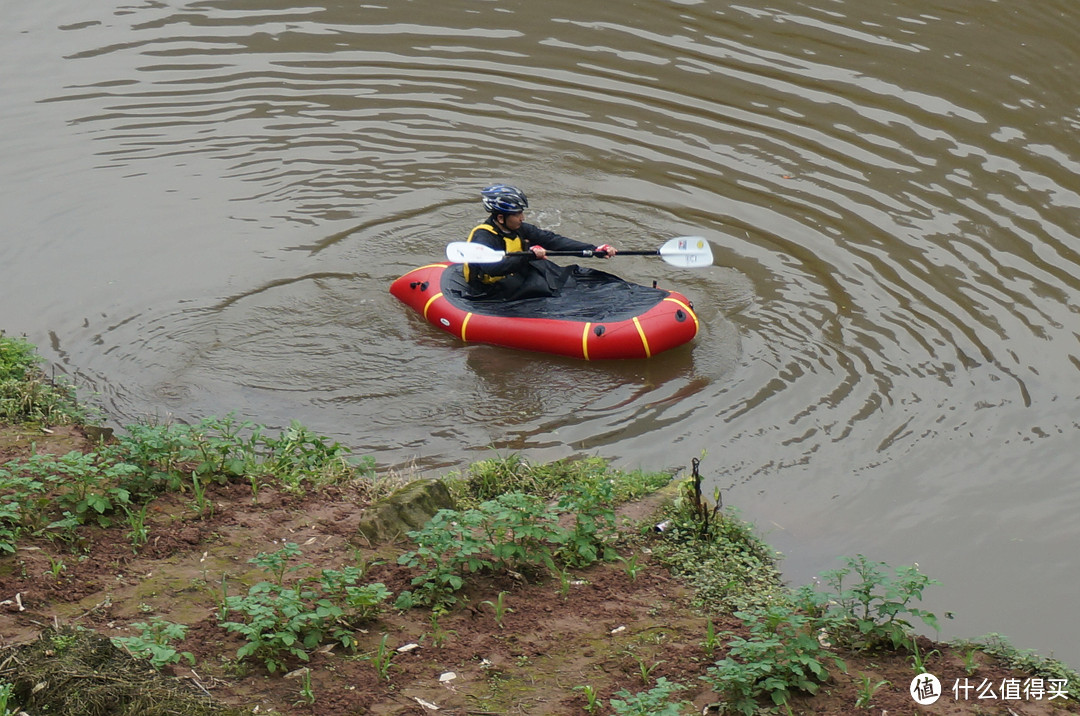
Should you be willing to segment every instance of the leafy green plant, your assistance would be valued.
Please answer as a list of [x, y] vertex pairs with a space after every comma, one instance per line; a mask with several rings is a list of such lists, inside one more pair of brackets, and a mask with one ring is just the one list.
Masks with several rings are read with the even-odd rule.
[[705, 637], [702, 646], [706, 656], [711, 659], [714, 654], [716, 649], [719, 645], [720, 639], [713, 622], [710, 618], [707, 622]]
[[787, 605], [776, 605], [752, 612], [736, 612], [750, 631], [750, 638], [736, 637], [728, 643], [729, 651], [727, 657], [708, 669], [703, 679], [725, 698], [724, 709], [750, 716], [758, 710], [758, 698], [767, 696], [777, 707], [786, 704], [794, 690], [814, 694], [828, 677], [826, 663], [830, 661], [839, 669], [846, 670], [846, 664], [840, 659], [828, 653], [817, 639], [817, 622], [812, 618], [794, 611]]
[[[309, 565], [293, 564], [302, 553], [295, 543], [287, 542], [273, 552], [261, 552], [247, 561], [259, 567], [276, 581], [258, 583], [248, 588], [246, 595], [227, 595], [222, 579], [222, 597], [217, 620], [225, 630], [242, 635], [247, 642], [236, 651], [238, 660], [253, 657], [262, 661], [270, 673], [283, 670], [290, 658], [308, 661], [308, 653], [329, 638], [350, 649], [357, 645], [353, 631], [356, 624], [376, 616], [383, 602], [390, 598], [390, 592], [382, 582], [359, 584], [364, 575], [364, 567], [348, 566], [340, 570], [323, 569], [318, 578], [297, 579], [286, 585], [284, 577]], [[240, 613], [241, 621], [227, 621], [231, 612]]]
[[365, 567], [348, 566], [340, 570], [323, 569], [318, 580], [324, 598], [343, 606], [350, 622], [362, 621], [373, 618], [378, 614], [382, 605], [390, 596], [390, 592], [383, 583], [359, 584], [366, 573]]
[[20, 521], [20, 512], [18, 503], [14, 502], [0, 503], [0, 552], [14, 553], [20, 531], [17, 525]]
[[[567, 564], [587, 564], [599, 558], [613, 558], [615, 553], [609, 544], [616, 531], [610, 483], [568, 486], [565, 495], [554, 505], [548, 505], [537, 496], [516, 492], [506, 492], [473, 508], [461, 510], [441, 510], [419, 530], [408, 533], [418, 547], [400, 556], [399, 564], [423, 570], [411, 583], [416, 589], [399, 595], [397, 606], [402, 609], [415, 604], [452, 604], [456, 599], [455, 593], [462, 588], [467, 575], [478, 572], [518, 572], [532, 570], [560, 571], [557, 560]], [[560, 526], [560, 515], [573, 514], [573, 527]]]
[[58, 424], [89, 421], [93, 411], [78, 402], [75, 388], [65, 381], [48, 379], [41, 369], [43, 361], [32, 344], [22, 338], [9, 337], [0, 330], [0, 421], [12, 423], [37, 422], [49, 424]]
[[883, 679], [873, 683], [871, 677], [866, 674], [860, 674], [857, 691], [856, 707], [866, 709], [870, 708], [873, 697], [878, 690], [885, 686], [890, 685], [889, 681]]
[[258, 439], [265, 453], [262, 463], [263, 469], [273, 474], [287, 490], [300, 491], [305, 480], [320, 483], [333, 482], [353, 474], [354, 469], [347, 459], [350, 449], [316, 434], [298, 422], [294, 420], [288, 429], [282, 431], [276, 439], [263, 435]]
[[1075, 700], [1080, 700], [1080, 673], [1068, 665], [1051, 657], [1043, 657], [1031, 650], [1022, 650], [1012, 645], [1006, 637], [996, 633], [991, 633], [974, 640], [963, 640], [952, 643], [956, 647], [980, 651], [993, 658], [1008, 668], [1013, 669], [1039, 677], [1056, 680], [1066, 683], [1069, 696]]
[[130, 504], [130, 492], [120, 484], [133, 469], [126, 464], [101, 464], [96, 462], [97, 455], [89, 454], [90, 460], [79, 460], [93, 466], [89, 474], [85, 473], [73, 478], [67, 489], [59, 491], [55, 499], [61, 509], [69, 508], [82, 525], [93, 521], [104, 527], [112, 526], [111, 514], [119, 508]]
[[639, 668], [639, 675], [643, 685], [647, 686], [650, 682], [652, 673], [657, 668], [664, 662], [660, 661], [654, 662], [651, 666], [647, 666], [645, 661], [639, 657], [636, 658]]
[[740, 611], [788, 601], [788, 594], [776, 566], [776, 554], [754, 531], [752, 526], [738, 518], [737, 513], [730, 509], [713, 517], [707, 530], [703, 532], [699, 517], [690, 503], [681, 497], [661, 515], [667, 524], [661, 536], [652, 545], [653, 557], [694, 589], [696, 605]]
[[620, 556], [619, 559], [623, 564], [623, 569], [632, 581], [636, 581], [637, 576], [644, 568], [644, 566], [638, 563], [638, 556], [635, 552], [630, 558], [624, 558]]
[[177, 663], [183, 659], [194, 665], [196, 660], [190, 652], [179, 652], [170, 644], [175, 641], [182, 641], [186, 635], [187, 626], [170, 622], [155, 616], [150, 622], [133, 623], [131, 627], [140, 631], [139, 636], [121, 637], [113, 637], [112, 642], [119, 647], [125, 649], [135, 657], [149, 660], [155, 668], [160, 669], [164, 666]]
[[913, 630], [911, 619], [916, 618], [935, 630], [939, 629], [937, 618], [933, 613], [914, 606], [913, 601], [921, 601], [923, 592], [927, 586], [940, 583], [921, 574], [916, 566], [894, 568], [892, 576], [886, 572], [887, 564], [871, 562], [861, 554], [854, 557], [845, 557], [846, 567], [822, 573], [823, 582], [831, 589], [823, 593], [805, 585], [796, 594], [797, 602], [810, 613], [819, 617], [831, 640], [838, 645], [857, 651], [887, 646], [896, 649], [910, 643]]
[[244, 476], [254, 469], [257, 461], [257, 452], [255, 447], [261, 437], [264, 428], [249, 421], [242, 421], [231, 413], [222, 418], [214, 416], [202, 419], [193, 429], [192, 434], [196, 436], [195, 448], [197, 452], [195, 473], [199, 475], [218, 475], [227, 478]]
[[0, 681], [0, 716], [16, 716], [20, 709], [15, 701], [15, 689], [14, 685], [4, 681]]
[[671, 698], [677, 692], [686, 688], [683, 684], [668, 681], [666, 677], [660, 677], [653, 688], [647, 691], [631, 694], [625, 689], [615, 693], [619, 698], [612, 698], [609, 702], [612, 709], [617, 716], [678, 716], [691, 704], [686, 701], [671, 702]]
[[130, 465], [103, 460], [98, 454], [72, 451], [62, 455], [36, 454], [22, 460], [14, 460], [5, 464], [4, 473], [0, 477], [22, 500], [25, 507], [46, 513], [67, 512], [80, 524], [96, 522], [102, 526], [109, 526], [111, 522], [110, 514], [119, 507], [130, 503], [130, 492], [122, 487], [122, 481], [133, 471]]
[[597, 713], [601, 707], [599, 696], [595, 688], [589, 685], [574, 686], [574, 690], [582, 692], [586, 701], [585, 708], [586, 712], [590, 714]]
[[412, 580], [416, 592], [403, 593], [398, 602], [399, 608], [409, 604], [453, 604], [456, 600], [455, 594], [464, 584], [465, 575], [479, 571], [502, 572], [542, 566], [554, 571], [554, 550], [565, 543], [568, 531], [558, 525], [558, 513], [547, 508], [539, 498], [521, 493], [508, 493], [481, 504], [478, 508], [463, 510], [440, 510], [420, 530], [407, 533], [417, 544], [417, 548], [400, 556], [399, 564], [422, 569], [422, 573]]
[[300, 695], [303, 702], [309, 705], [314, 705], [316, 698], [312, 687], [311, 676], [311, 672], [310, 668], [305, 668], [301, 675], [301, 680]]
[[147, 543], [149, 535], [149, 529], [146, 523], [146, 516], [148, 505], [144, 504], [139, 509], [131, 509], [125, 505], [123, 506], [130, 529], [126, 536], [131, 544], [133, 552], [137, 554], [139, 548]]
[[433, 646], [437, 648], [441, 648], [451, 634], [457, 634], [452, 630], [448, 630], [443, 627], [441, 623], [441, 617], [446, 615], [447, 611], [444, 607], [434, 607], [428, 619], [432, 630], [425, 635], [431, 637]]
[[557, 556], [565, 563], [578, 566], [586, 566], [600, 559], [609, 560], [616, 558], [617, 554], [611, 544], [616, 534], [615, 503], [615, 484], [610, 480], [596, 480], [589, 482], [567, 485], [557, 504], [558, 511], [573, 516], [573, 525], [563, 539]]
[[505, 596], [508, 592], [500, 591], [495, 601], [485, 600], [480, 604], [488, 605], [492, 607], [497, 625], [500, 629], [503, 628], [503, 621], [507, 613], [512, 613], [514, 610], [505, 605]]
[[63, 455], [36, 454], [26, 458], [8, 461], [0, 469], [0, 551], [12, 552], [20, 535], [25, 533], [42, 534], [50, 538], [72, 540], [79, 526], [90, 523], [106, 526], [112, 525], [114, 512], [130, 504], [130, 493], [120, 485], [131, 470], [130, 466], [110, 462], [93, 453], [85, 454], [73, 451]]
[[286, 670], [287, 661], [291, 656], [304, 661], [309, 661], [308, 652], [319, 646], [338, 617], [343, 613], [339, 607], [313, 607], [314, 594], [267, 582], [261, 582], [252, 586], [246, 594], [226, 597], [226, 607], [231, 612], [238, 612], [244, 617], [243, 621], [224, 621], [219, 624], [228, 631], [241, 635], [247, 642], [237, 650], [237, 659], [254, 657], [262, 661], [270, 673]]
[[189, 476], [188, 464], [194, 461], [197, 455], [197, 437], [189, 425], [138, 423], [126, 426], [126, 433], [118, 435], [116, 443], [106, 448], [113, 460], [135, 466], [135, 472], [129, 476], [124, 485], [129, 491], [140, 498], [148, 498], [165, 491], [179, 491]]
[[[363, 568], [347, 567], [341, 570], [324, 569], [317, 579], [297, 579], [287, 585], [285, 576], [306, 566], [292, 563], [302, 553], [294, 543], [286, 543], [274, 552], [261, 552], [249, 561], [263, 569], [275, 582], [262, 581], [249, 588], [246, 595], [224, 595], [218, 616], [220, 625], [228, 631], [242, 635], [247, 641], [236, 651], [239, 660], [251, 657], [260, 659], [271, 673], [285, 669], [287, 661], [292, 658], [308, 661], [308, 653], [327, 639], [333, 639], [346, 648], [354, 648], [357, 644], [354, 634], [354, 625], [377, 615], [381, 604], [392, 595], [383, 583], [358, 584], [364, 573]], [[241, 615], [241, 621], [228, 621], [228, 615], [235, 612]]]
[[912, 653], [911, 658], [916, 674], [924, 674], [928, 672], [925, 664], [926, 660], [936, 655], [940, 655], [939, 650], [933, 650], [925, 655], [921, 654], [918, 645], [917, 640], [913, 637], [911, 640], [911, 649]]
[[566, 541], [567, 531], [558, 525], [558, 514], [552, 511], [537, 497], [520, 493], [508, 493], [482, 504], [479, 510], [483, 517], [479, 525], [486, 538], [486, 546], [493, 558], [493, 566], [496, 571], [504, 572], [542, 564], [554, 570], [553, 545], [559, 545]]
[[421, 530], [407, 533], [417, 544], [417, 549], [401, 554], [398, 564], [425, 570], [410, 582], [417, 590], [404, 592], [398, 598], [397, 607], [406, 608], [404, 603], [437, 605], [454, 603], [457, 599], [452, 595], [464, 586], [464, 574], [492, 569], [493, 563], [486, 551], [487, 542], [476, 533], [485, 516], [478, 510], [459, 511], [444, 509], [438, 511]]
[[12, 533], [16, 535], [23, 530], [33, 531], [47, 524], [46, 516], [51, 502], [48, 497], [48, 471], [44, 469], [35, 469], [39, 463], [32, 459], [27, 461], [13, 460], [0, 466], [0, 493], [5, 501], [5, 519], [11, 526]]
[[966, 675], [971, 676], [978, 671], [980, 665], [977, 656], [979, 650], [973, 647], [969, 647], [963, 650], [962, 659]]
[[260, 552], [254, 557], [247, 561], [257, 566], [274, 576], [278, 586], [283, 585], [285, 574], [300, 570], [305, 565], [294, 565], [290, 564], [294, 558], [300, 556], [302, 552], [296, 543], [288, 542], [273, 552]]
[[389, 681], [389, 670], [396, 652], [387, 645], [388, 638], [389, 634], [383, 634], [382, 638], [375, 652], [369, 657], [379, 677], [379, 678]]

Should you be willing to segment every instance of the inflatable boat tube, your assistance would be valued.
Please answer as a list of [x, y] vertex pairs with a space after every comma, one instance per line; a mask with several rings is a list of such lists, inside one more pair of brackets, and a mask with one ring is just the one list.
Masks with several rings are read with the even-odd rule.
[[648, 358], [691, 341], [698, 333], [699, 323], [690, 301], [680, 293], [642, 286], [603, 272], [575, 266], [565, 268], [573, 274], [556, 296], [510, 301], [472, 299], [460, 265], [443, 262], [418, 267], [392, 282], [390, 293], [421, 315], [428, 323], [466, 342], [475, 342], [590, 360]]

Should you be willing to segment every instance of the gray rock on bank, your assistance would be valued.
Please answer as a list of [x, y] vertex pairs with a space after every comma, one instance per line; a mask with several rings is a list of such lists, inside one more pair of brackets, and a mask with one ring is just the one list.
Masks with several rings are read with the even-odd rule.
[[379, 501], [366, 510], [367, 514], [357, 527], [361, 538], [371, 544], [377, 544], [395, 541], [403, 537], [407, 532], [420, 529], [439, 509], [455, 509], [455, 503], [445, 484], [438, 479], [423, 479], [412, 482]]

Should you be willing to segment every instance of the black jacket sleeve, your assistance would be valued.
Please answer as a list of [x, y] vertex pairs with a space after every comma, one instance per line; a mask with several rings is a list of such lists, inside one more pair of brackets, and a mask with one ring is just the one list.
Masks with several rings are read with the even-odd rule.
[[[523, 223], [517, 234], [522, 240], [522, 248], [527, 251], [531, 246], [538, 245], [550, 251], [573, 251], [578, 252], [595, 251], [596, 245], [577, 241], [550, 231], [541, 229], [531, 224]], [[494, 276], [501, 276], [525, 271], [529, 263], [538, 259], [531, 255], [525, 256], [508, 256], [496, 263], [491, 264], [473, 265], [479, 274]], [[505, 242], [502, 236], [479, 227], [474, 233], [471, 240], [499, 251], [505, 251]]]
[[519, 235], [530, 245], [538, 245], [550, 251], [578, 251], [583, 252], [596, 250], [597, 246], [572, 239], [553, 232], [541, 229], [531, 224], [524, 223], [519, 230]]

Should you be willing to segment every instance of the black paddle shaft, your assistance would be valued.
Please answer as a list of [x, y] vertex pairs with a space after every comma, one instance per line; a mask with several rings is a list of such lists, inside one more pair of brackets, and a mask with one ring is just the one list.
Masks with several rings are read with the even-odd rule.
[[[586, 250], [581, 251], [546, 251], [546, 256], [565, 256], [588, 257], [602, 257], [607, 255], [596, 251]], [[617, 256], [633, 255], [642, 256], [660, 255], [660, 250], [629, 250], [627, 251], [618, 251]], [[532, 251], [523, 251], [519, 252], [506, 252], [505, 257], [516, 257], [533, 255]]]

